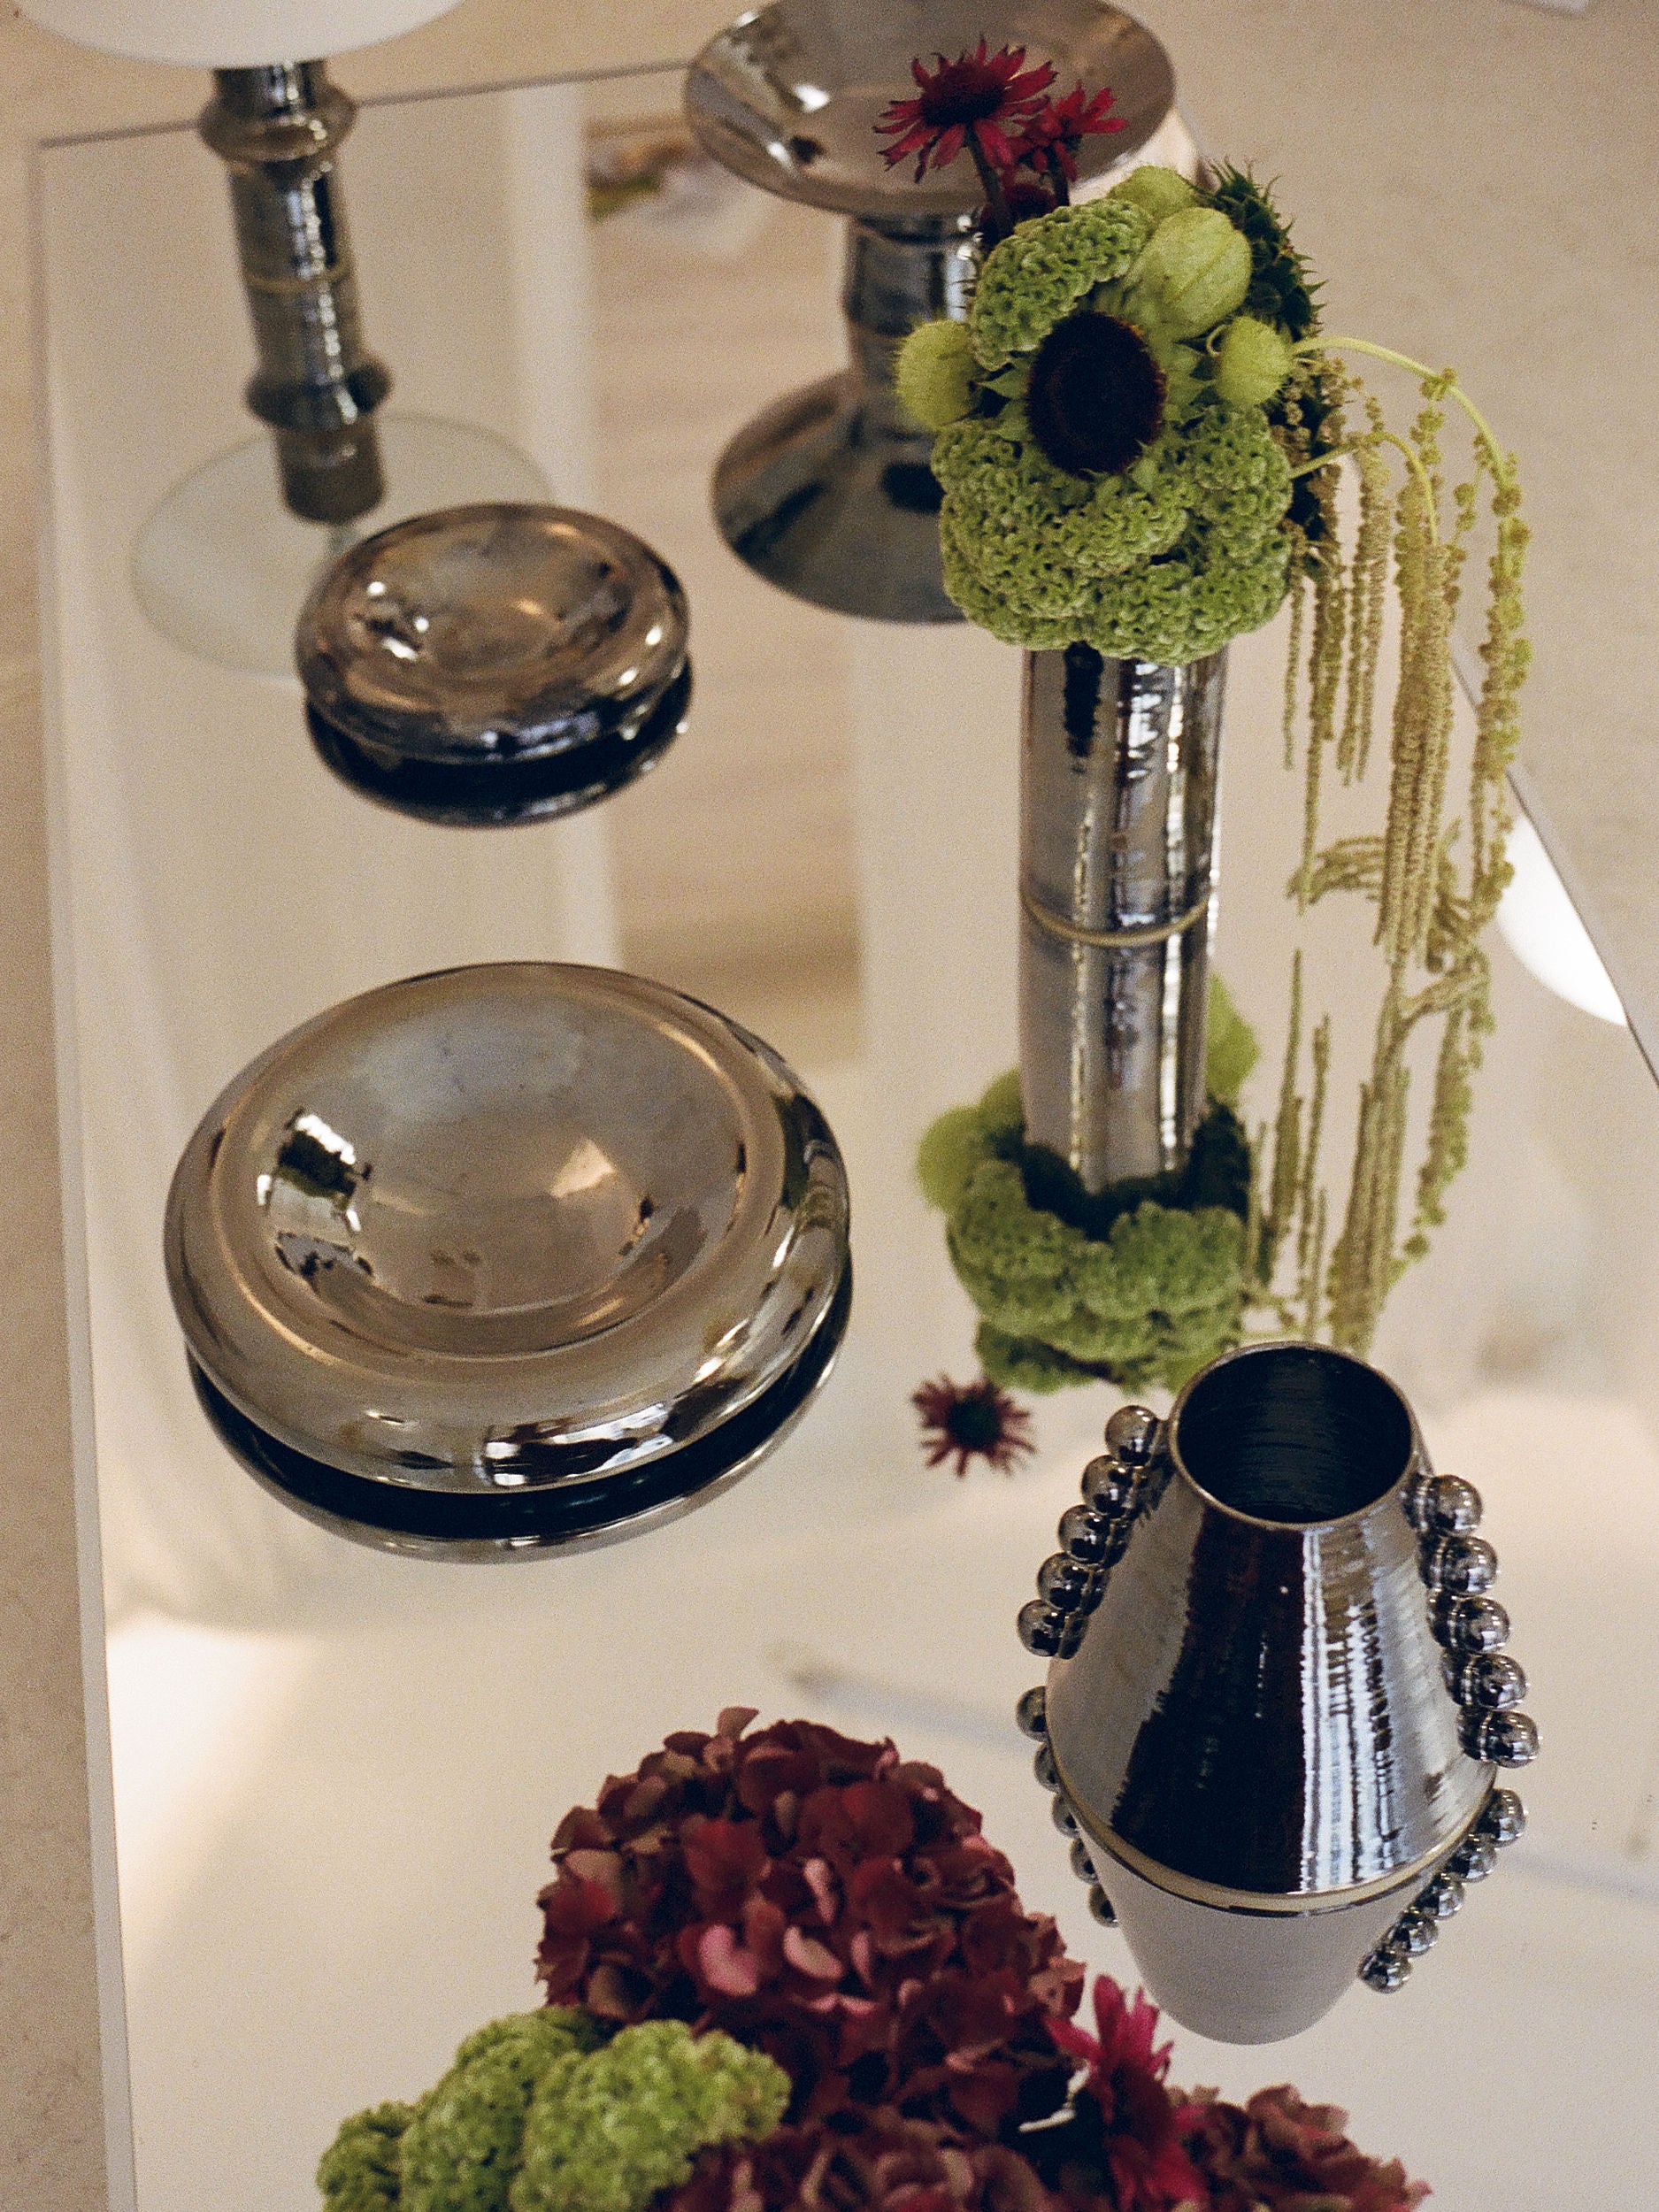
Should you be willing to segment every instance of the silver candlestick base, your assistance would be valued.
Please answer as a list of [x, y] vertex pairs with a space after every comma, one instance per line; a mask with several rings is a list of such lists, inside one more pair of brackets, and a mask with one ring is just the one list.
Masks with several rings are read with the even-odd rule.
[[1101, 0], [1033, 0], [1000, 24], [972, 0], [777, 0], [717, 35], [694, 63], [685, 88], [687, 122], [706, 152], [743, 178], [779, 196], [849, 216], [843, 302], [852, 356], [849, 368], [780, 401], [736, 435], [716, 466], [714, 511], [726, 540], [751, 568], [793, 595], [843, 613], [906, 623], [960, 620], [943, 587], [936, 520], [940, 495], [928, 463], [932, 440], [905, 418], [892, 386], [893, 365], [902, 341], [919, 321], [966, 315], [977, 261], [972, 234], [982, 194], [967, 159], [913, 183], [910, 164], [888, 170], [873, 126], [885, 107], [910, 90], [912, 59], [962, 51], [981, 38], [1025, 47], [1029, 65], [1052, 61], [1060, 77], [1111, 88], [1123, 132], [1086, 141], [1079, 161], [1085, 181], [1129, 159], [1149, 141], [1173, 108], [1174, 77], [1163, 46], [1141, 24]]

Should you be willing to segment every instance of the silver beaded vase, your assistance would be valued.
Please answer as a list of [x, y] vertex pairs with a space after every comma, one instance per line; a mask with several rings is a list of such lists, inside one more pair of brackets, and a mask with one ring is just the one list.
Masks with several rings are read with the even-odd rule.
[[1091, 1195], [1123, 1179], [1180, 1172], [1204, 1106], [1209, 950], [1225, 649], [1182, 667], [1105, 657], [1086, 643], [1026, 656], [1021, 787], [1020, 1068], [1027, 1141], [1063, 1160]]
[[1152, 1996], [1187, 2028], [1224, 2042], [1267, 2042], [1298, 2033], [1321, 2018], [1355, 1977], [1393, 1990], [1524, 1820], [1518, 1798], [1495, 1786], [1496, 1769], [1526, 1764], [1538, 1750], [1521, 1668], [1502, 1651], [1509, 1618], [1486, 1594], [1497, 1561], [1475, 1530], [1481, 1502], [1467, 1482], [1432, 1474], [1409, 1404], [1392, 1384], [1361, 1360], [1317, 1344], [1273, 1342], [1225, 1355], [1187, 1385], [1164, 1424], [1140, 1407], [1113, 1416], [1105, 1455], [1093, 1462], [1019, 1624], [1027, 1648], [1052, 1655], [1047, 1685], [1022, 1701], [1020, 1724], [1041, 1741], [1036, 1763], [1099, 1918], [1119, 1922]]

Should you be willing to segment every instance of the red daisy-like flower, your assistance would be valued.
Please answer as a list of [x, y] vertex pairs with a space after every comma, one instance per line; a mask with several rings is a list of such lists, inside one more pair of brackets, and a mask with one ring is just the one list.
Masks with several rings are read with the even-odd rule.
[[1111, 134], [1127, 128], [1125, 119], [1108, 114], [1114, 99], [1110, 87], [1090, 96], [1080, 81], [1071, 93], [1059, 99], [1047, 99], [1026, 119], [1014, 150], [1017, 160], [1038, 171], [1058, 171], [1069, 183], [1077, 180], [1077, 154], [1086, 135]]
[[919, 96], [890, 104], [874, 127], [895, 142], [882, 150], [888, 167], [916, 154], [915, 180], [919, 183], [929, 168], [947, 167], [966, 147], [994, 169], [1006, 172], [1016, 165], [1016, 154], [1008, 134], [1010, 126], [1022, 131], [1038, 109], [1056, 73], [1048, 62], [1025, 71], [1025, 50], [1005, 48], [992, 56], [985, 38], [951, 62], [941, 52], [931, 72], [918, 58], [911, 65]]
[[923, 1384], [912, 1395], [911, 1402], [921, 1417], [927, 1465], [935, 1467], [955, 1455], [956, 1477], [964, 1477], [970, 1458], [983, 1455], [988, 1465], [1001, 1472], [1012, 1472], [1018, 1456], [1033, 1453], [1036, 1448], [1029, 1434], [1030, 1415], [1006, 1392], [987, 1379], [963, 1386], [942, 1376], [938, 1380]]
[[1154, 2046], [1158, 2011], [1141, 1991], [1130, 2004], [1119, 1985], [1102, 1975], [1095, 1980], [1094, 1994], [1098, 2036], [1092, 2036], [1068, 2019], [1051, 2019], [1046, 2024], [1056, 2047], [1087, 2065], [1087, 2078], [1074, 2092], [1072, 2125], [1055, 2131], [1051, 2147], [1042, 2145], [1041, 2133], [1026, 2139], [1039, 2145], [1038, 2163], [1063, 2198], [1093, 2200], [1093, 2175], [1102, 2170], [1110, 2177], [1110, 2200], [1118, 2212], [1165, 2212], [1190, 2201], [1207, 2202], [1205, 2184], [1181, 2142], [1182, 2132], [1198, 2120], [1197, 2109], [1177, 2103], [1164, 2085], [1172, 2046]]

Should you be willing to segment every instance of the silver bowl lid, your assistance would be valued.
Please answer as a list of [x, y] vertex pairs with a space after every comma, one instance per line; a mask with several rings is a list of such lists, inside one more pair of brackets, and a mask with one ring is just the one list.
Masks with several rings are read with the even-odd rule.
[[261, 1055], [216, 1101], [181, 1155], [168, 1201], [165, 1247], [170, 1287], [205, 1403], [232, 1449], [303, 1511], [374, 1542], [460, 1556], [594, 1542], [662, 1520], [736, 1478], [790, 1425], [826, 1371], [845, 1320], [849, 1284], [846, 1175], [832, 1133], [795, 1079], [771, 1050], [714, 1011], [662, 986], [610, 971], [544, 963], [458, 968], [385, 986], [315, 1017]]
[[687, 600], [672, 572], [638, 538], [605, 519], [549, 505], [492, 503], [441, 510], [404, 520], [346, 549], [318, 579], [297, 621], [295, 651], [315, 738], [331, 765], [383, 803], [442, 820], [519, 819], [588, 803], [655, 759], [681, 725], [688, 685]]
[[1104, 0], [1019, 0], [998, 9], [994, 21], [972, 0], [774, 0], [772, 4], [746, 14], [705, 45], [688, 73], [684, 101], [689, 126], [707, 153], [747, 180], [788, 199], [868, 219], [909, 219], [972, 213], [984, 197], [972, 164], [965, 157], [916, 185], [909, 162], [887, 170], [874, 126], [889, 102], [914, 96], [911, 60], [941, 52], [951, 59], [985, 36], [993, 46], [1025, 46], [1028, 66], [1054, 62], [1061, 92], [1079, 78], [1093, 90], [1110, 85], [1124, 132], [1085, 141], [1078, 165], [1084, 178], [1106, 171], [1144, 146], [1171, 111], [1174, 75], [1164, 46], [1147, 27]]

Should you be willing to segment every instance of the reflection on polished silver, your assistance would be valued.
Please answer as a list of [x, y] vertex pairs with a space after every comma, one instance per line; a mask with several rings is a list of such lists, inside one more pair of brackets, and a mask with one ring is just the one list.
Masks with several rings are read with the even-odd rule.
[[838, 612], [903, 622], [949, 622], [963, 618], [942, 588], [936, 519], [940, 496], [929, 464], [932, 442], [900, 410], [891, 380], [897, 347], [918, 321], [965, 315], [978, 260], [971, 232], [982, 195], [966, 158], [915, 184], [910, 163], [889, 171], [873, 126], [887, 104], [912, 90], [911, 60], [964, 50], [983, 36], [1025, 45], [1030, 64], [1052, 60], [1066, 89], [1073, 78], [1112, 88], [1124, 132], [1085, 141], [1079, 159], [1086, 179], [1130, 157], [1149, 140], [1173, 106], [1173, 78], [1165, 51], [1148, 29], [1102, 0], [1030, 0], [1002, 19], [964, 0], [777, 0], [718, 35], [694, 63], [686, 88], [687, 119], [705, 150], [739, 175], [777, 196], [849, 216], [842, 302], [850, 335], [850, 367], [777, 403], [737, 435], [717, 465], [713, 503], [723, 534], [743, 560], [782, 589]]
[[284, 497], [292, 512], [309, 521], [343, 526], [378, 504], [385, 490], [373, 415], [391, 388], [390, 373], [364, 347], [359, 329], [356, 275], [334, 161], [357, 113], [351, 99], [328, 80], [324, 61], [300, 61], [215, 71], [216, 93], [199, 119], [202, 138], [227, 164], [242, 266], [259, 361], [247, 390], [248, 406], [273, 431]]
[[1021, 793], [1020, 1073], [1026, 1141], [1063, 1160], [1091, 1195], [1123, 1179], [1179, 1172], [1204, 1107], [1210, 918], [1225, 651], [1181, 668], [1105, 658], [1087, 644], [1026, 656]]
[[690, 685], [686, 598], [672, 572], [637, 537], [604, 519], [557, 507], [503, 503], [452, 508], [410, 518], [348, 549], [320, 577], [299, 617], [295, 649], [314, 741], [332, 768], [365, 794], [399, 810], [450, 825], [496, 826], [568, 812], [598, 800], [650, 768], [683, 726]]
[[[1221, 2041], [1274, 2041], [1313, 2024], [1357, 1972], [1373, 1987], [1394, 1988], [1523, 1821], [1518, 1799], [1492, 1786], [1499, 1754], [1484, 1732], [1525, 1718], [1507, 1704], [1520, 1670], [1453, 1641], [1461, 1620], [1430, 1579], [1447, 1544], [1471, 1545], [1480, 1502], [1469, 1485], [1432, 1477], [1409, 1407], [1391, 1383], [1361, 1360], [1319, 1345], [1276, 1342], [1229, 1353], [1192, 1379], [1162, 1425], [1146, 1408], [1120, 1409], [1061, 1526], [1062, 1552], [1046, 1564], [1019, 1625], [1026, 1647], [1051, 1658], [1047, 1686], [1020, 1701], [1020, 1726], [1040, 1740], [1037, 1776], [1067, 1809], [1152, 1995], [1179, 2022]], [[1502, 1609], [1458, 1591], [1452, 1604]]]
[[850, 1293], [846, 1177], [832, 1133], [787, 1068], [764, 1046], [706, 1007], [658, 985], [605, 970], [524, 963], [458, 969], [385, 986], [319, 1015], [265, 1051], [216, 1101], [184, 1150], [168, 1201], [168, 1280], [204, 1403], [229, 1447], [290, 1505], [330, 1527], [388, 1548], [446, 1557], [495, 1557], [602, 1542], [669, 1519], [738, 1478], [788, 1430], [826, 1374], [844, 1327]]

